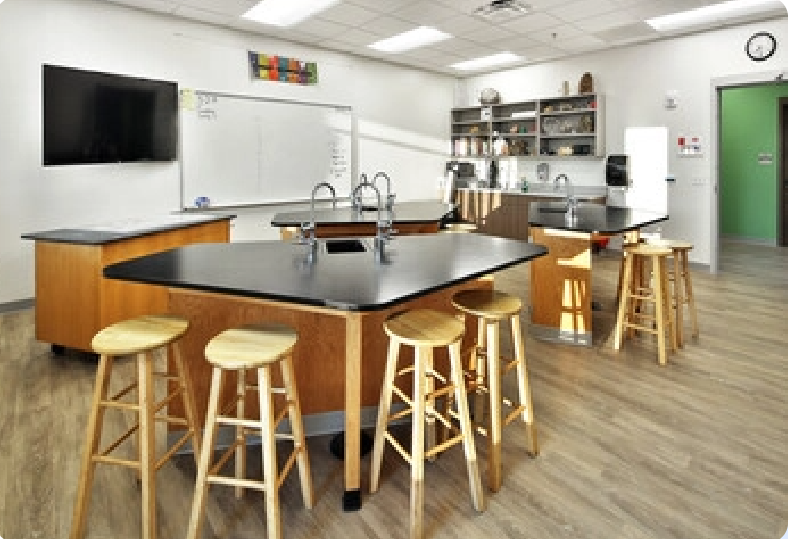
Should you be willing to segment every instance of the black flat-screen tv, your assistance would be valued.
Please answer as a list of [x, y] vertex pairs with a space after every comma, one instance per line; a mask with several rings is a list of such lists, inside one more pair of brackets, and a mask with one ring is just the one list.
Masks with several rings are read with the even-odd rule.
[[177, 159], [178, 117], [178, 83], [125, 76], [44, 64], [42, 77], [43, 109], [43, 165], [56, 165], [157, 161], [171, 161]]

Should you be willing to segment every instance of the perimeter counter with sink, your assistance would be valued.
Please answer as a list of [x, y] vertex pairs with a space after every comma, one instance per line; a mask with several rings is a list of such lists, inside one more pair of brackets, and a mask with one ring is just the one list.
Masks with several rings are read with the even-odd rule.
[[[479, 232], [512, 239], [529, 240], [529, 205], [533, 202], [560, 201], [566, 199], [566, 188], [562, 185], [557, 189], [550, 183], [529, 184], [528, 190], [524, 192], [517, 189], [457, 188], [454, 197], [460, 219], [476, 224]], [[573, 192], [578, 201], [605, 203], [607, 195], [607, 187], [573, 186]]]

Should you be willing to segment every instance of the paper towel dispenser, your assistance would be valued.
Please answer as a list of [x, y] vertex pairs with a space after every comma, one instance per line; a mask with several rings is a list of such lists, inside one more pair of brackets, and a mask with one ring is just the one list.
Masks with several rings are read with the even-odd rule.
[[629, 165], [630, 161], [628, 155], [609, 155], [607, 158], [606, 173], [606, 185], [613, 187], [626, 187], [630, 185], [630, 172]]

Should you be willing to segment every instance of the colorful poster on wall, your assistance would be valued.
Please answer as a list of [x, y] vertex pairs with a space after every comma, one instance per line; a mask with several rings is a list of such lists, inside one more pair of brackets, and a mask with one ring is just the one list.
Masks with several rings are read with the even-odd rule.
[[250, 71], [252, 79], [284, 82], [305, 85], [313, 85], [318, 83], [317, 62], [304, 62], [297, 59], [248, 51], [248, 57], [250, 65]]

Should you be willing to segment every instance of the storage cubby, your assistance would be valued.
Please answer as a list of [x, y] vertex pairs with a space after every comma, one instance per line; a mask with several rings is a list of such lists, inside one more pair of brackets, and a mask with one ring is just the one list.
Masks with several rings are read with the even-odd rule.
[[604, 144], [602, 95], [591, 93], [485, 106], [456, 108], [452, 110], [452, 156], [459, 158], [475, 157], [479, 158], [520, 157], [599, 158], [604, 157]]

